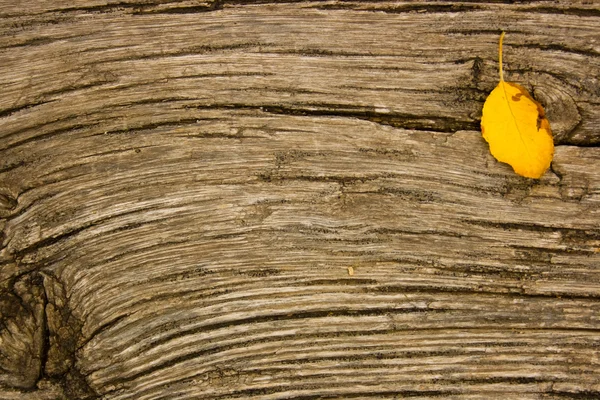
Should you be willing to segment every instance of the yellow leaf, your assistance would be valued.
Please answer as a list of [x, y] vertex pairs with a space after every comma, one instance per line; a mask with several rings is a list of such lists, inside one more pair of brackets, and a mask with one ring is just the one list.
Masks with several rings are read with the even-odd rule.
[[532, 98], [525, 88], [517, 84], [504, 81], [502, 66], [502, 44], [504, 36], [504, 32], [500, 35], [499, 50], [500, 82], [487, 98], [484, 104], [481, 123], [483, 137], [488, 142], [491, 154], [499, 161], [510, 164], [517, 174], [530, 178], [540, 178], [550, 166], [554, 151], [554, 145], [549, 123], [545, 116], [542, 106]]

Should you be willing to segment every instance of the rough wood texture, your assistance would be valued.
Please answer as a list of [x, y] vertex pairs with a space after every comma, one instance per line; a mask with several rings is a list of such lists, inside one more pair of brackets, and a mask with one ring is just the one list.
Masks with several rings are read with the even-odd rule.
[[[369, 399], [380, 398], [525, 399], [600, 399], [600, 10], [596, 1], [462, 2], [378, 2], [114, 1], [98, 0], [15, 2], [0, 0], [0, 310], [0, 397], [8, 399]], [[491, 157], [478, 129], [482, 102], [497, 82], [497, 42], [500, 29], [505, 29], [505, 76], [529, 89], [546, 108], [558, 144], [551, 170], [539, 181], [521, 178]]]

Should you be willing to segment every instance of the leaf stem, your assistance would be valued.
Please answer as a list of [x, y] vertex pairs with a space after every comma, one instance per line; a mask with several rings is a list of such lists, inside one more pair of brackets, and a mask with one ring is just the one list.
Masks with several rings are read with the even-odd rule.
[[504, 81], [503, 76], [503, 70], [502, 51], [503, 41], [505, 33], [506, 32], [502, 31], [499, 42], [499, 69], [500, 81], [502, 82]]

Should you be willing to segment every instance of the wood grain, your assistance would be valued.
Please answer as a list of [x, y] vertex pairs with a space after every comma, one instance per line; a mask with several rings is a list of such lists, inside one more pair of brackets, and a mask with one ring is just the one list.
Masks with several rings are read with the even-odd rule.
[[[381, 398], [524, 399], [600, 399], [600, 94], [600, 10], [596, 2], [394, 2], [322, 1], [309, 2], [183, 1], [41, 1], [23, 4], [0, 1], [0, 259], [0, 397], [10, 399], [369, 399]], [[483, 101], [497, 82], [497, 42], [500, 29], [505, 29], [505, 77], [526, 87], [546, 107], [557, 145], [552, 167], [540, 181], [522, 178], [492, 158], [478, 128]]]

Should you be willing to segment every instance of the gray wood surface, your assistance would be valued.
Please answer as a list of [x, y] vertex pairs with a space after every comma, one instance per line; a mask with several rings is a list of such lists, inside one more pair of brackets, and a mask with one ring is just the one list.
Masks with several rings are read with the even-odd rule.
[[[41, 0], [29, 2], [0, 1], [0, 399], [398, 399], [600, 399], [600, 4], [596, 1], [453, 2], [317, 1], [313, 2]], [[557, 144], [552, 168], [539, 180], [524, 179], [492, 158], [478, 128], [483, 102], [498, 81], [497, 44], [500, 31], [505, 30], [505, 79], [525, 86], [546, 109]]]

